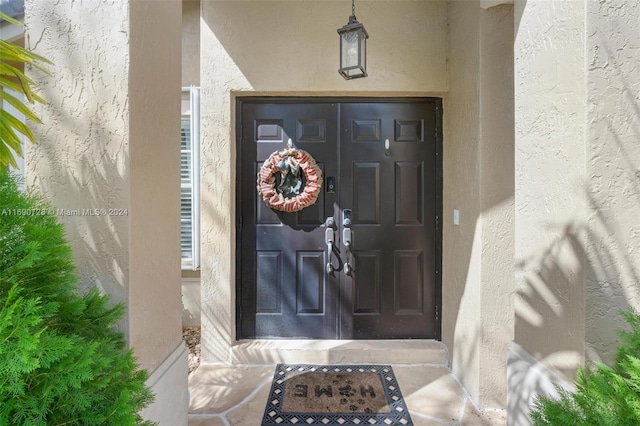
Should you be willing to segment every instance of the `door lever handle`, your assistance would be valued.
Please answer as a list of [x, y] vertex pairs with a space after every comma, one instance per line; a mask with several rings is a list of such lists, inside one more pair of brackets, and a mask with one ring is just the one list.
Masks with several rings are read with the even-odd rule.
[[351, 229], [352, 222], [351, 215], [352, 212], [351, 209], [344, 209], [342, 213], [343, 235], [342, 234], [343, 239], [343, 243], [349, 251], [351, 244], [351, 238], [352, 234]]
[[352, 221], [352, 209], [344, 209], [342, 213], [342, 220], [343, 228], [342, 241], [346, 249], [346, 260], [344, 263], [344, 270], [346, 275], [351, 276], [353, 272], [353, 268], [350, 263], [351, 252], [352, 248], [352, 241], [353, 233], [351, 229]]
[[326, 267], [327, 272], [330, 276], [335, 270], [335, 269], [331, 261], [331, 257], [333, 252], [334, 242], [334, 230], [328, 226], [325, 231], [325, 241], [327, 248], [327, 255], [328, 261]]
[[351, 242], [352, 232], [350, 228], [346, 228], [346, 226], [343, 230], [343, 243], [348, 250], [349, 250], [351, 246]]
[[[326, 267], [326, 271], [328, 275], [333, 275], [334, 271], [341, 271], [343, 267], [343, 263], [340, 256], [340, 252], [338, 248], [335, 243], [335, 230], [336, 226], [333, 217], [328, 217], [325, 222], [326, 227], [325, 232], [325, 243], [327, 247], [327, 255], [328, 261]], [[337, 267], [332, 264], [332, 255], [335, 255], [338, 261], [338, 265]]]
[[347, 276], [352, 276], [352, 272], [353, 270], [350, 264], [348, 263], [347, 262], [344, 266], [344, 271]]

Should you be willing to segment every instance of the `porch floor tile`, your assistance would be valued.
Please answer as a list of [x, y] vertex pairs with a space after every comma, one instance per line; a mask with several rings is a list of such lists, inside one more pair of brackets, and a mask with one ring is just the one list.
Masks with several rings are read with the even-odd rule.
[[[201, 365], [191, 376], [189, 382], [190, 397], [189, 426], [259, 426], [269, 392], [275, 365], [259, 366], [235, 366]], [[474, 407], [465, 391], [455, 379], [446, 366], [430, 364], [392, 365], [402, 393], [409, 409], [415, 426], [449, 425], [454, 426], [497, 426], [506, 425], [506, 413], [502, 410], [480, 411]]]
[[275, 367], [267, 366], [209, 366], [205, 365], [199, 367], [191, 376], [189, 380], [190, 401], [189, 414], [216, 414], [225, 413], [243, 405], [252, 393], [262, 388], [271, 381]]

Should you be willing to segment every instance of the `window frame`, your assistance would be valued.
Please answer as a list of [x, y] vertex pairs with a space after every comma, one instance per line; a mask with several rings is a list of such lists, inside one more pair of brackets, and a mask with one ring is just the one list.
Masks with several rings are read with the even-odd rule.
[[[200, 88], [194, 85], [187, 87], [182, 87], [182, 94], [189, 93], [189, 110], [185, 113], [181, 113], [181, 119], [189, 116], [190, 130], [190, 143], [191, 159], [190, 163], [191, 187], [191, 258], [186, 258], [182, 257], [182, 230], [181, 233], [181, 266], [182, 270], [199, 270], [200, 266]], [[181, 160], [182, 158], [182, 139], [181, 142]], [[182, 205], [182, 189], [181, 191], [181, 207]], [[182, 206], [181, 208], [181, 222], [182, 220]]]

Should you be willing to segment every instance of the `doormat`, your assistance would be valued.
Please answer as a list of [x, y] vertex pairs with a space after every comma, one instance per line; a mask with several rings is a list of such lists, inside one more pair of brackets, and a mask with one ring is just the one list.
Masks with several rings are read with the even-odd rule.
[[414, 426], [390, 365], [299, 365], [277, 364], [269, 396], [261, 425], [312, 425], [332, 426], [355, 425], [393, 425]]

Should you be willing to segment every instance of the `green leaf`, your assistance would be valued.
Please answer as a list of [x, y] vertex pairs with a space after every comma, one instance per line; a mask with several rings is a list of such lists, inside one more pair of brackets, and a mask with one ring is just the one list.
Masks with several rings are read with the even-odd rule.
[[38, 65], [37, 62], [41, 62], [47, 64], [51, 64], [53, 63], [44, 57], [24, 48], [7, 41], [0, 39], [0, 47], [2, 47], [4, 53], [5, 51], [10, 55], [14, 55], [21, 62], [34, 63], [34, 65]]
[[18, 131], [24, 135], [32, 141], [35, 141], [35, 137], [29, 128], [25, 124], [9, 113], [5, 110], [0, 110], [0, 120], [8, 124], [12, 128]]
[[6, 91], [0, 89], [0, 99], [7, 101], [10, 105], [14, 107], [19, 113], [23, 115], [27, 118], [41, 125], [40, 119], [30, 110], [28, 106], [24, 104], [21, 100], [12, 95]]
[[[0, 141], [0, 166], [4, 165], [5, 167], [10, 166], [17, 169], [18, 165], [14, 157], [13, 153], [9, 150], [8, 145], [3, 142], [5, 141]], [[0, 132], [3, 132], [2, 126], [0, 126]]]
[[15, 90], [25, 95], [30, 103], [34, 103], [34, 94], [31, 88], [34, 82], [23, 74], [23, 73], [16, 68], [6, 63], [0, 62], [0, 80], [6, 85], [12, 84]]
[[14, 25], [19, 26], [23, 26], [23, 24], [19, 21], [9, 16], [4, 13], [0, 12], [0, 19], [2, 19]]
[[17, 168], [17, 164], [14, 158], [14, 154], [9, 149], [9, 148], [13, 149], [16, 155], [22, 155], [22, 142], [19, 136], [15, 133], [16, 132], [0, 119], [0, 159], [7, 159], [7, 162], [3, 164], [10, 164], [12, 167]]

